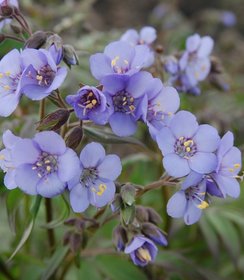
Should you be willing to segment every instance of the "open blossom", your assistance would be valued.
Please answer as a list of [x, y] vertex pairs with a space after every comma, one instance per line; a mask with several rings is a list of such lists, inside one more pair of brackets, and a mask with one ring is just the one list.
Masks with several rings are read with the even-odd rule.
[[90, 204], [96, 207], [103, 207], [113, 199], [115, 194], [115, 185], [113, 181], [120, 175], [122, 167], [119, 157], [115, 155], [105, 155], [105, 151], [101, 144], [96, 143], [92, 142], [84, 147], [80, 155], [80, 170], [73, 179], [68, 182], [68, 187], [70, 190], [70, 202], [74, 212], [82, 212], [86, 210]]
[[106, 98], [103, 92], [98, 89], [94, 87], [87, 86], [83, 86], [85, 87], [80, 88], [78, 92], [74, 95], [70, 95], [66, 97], [66, 99], [67, 103], [71, 105], [74, 109], [77, 117], [82, 120], [91, 120], [95, 123], [98, 124], [102, 124], [102, 125], [107, 123], [109, 115]]
[[40, 100], [48, 96], [51, 92], [59, 87], [63, 82], [67, 74], [67, 69], [64, 67], [57, 67], [56, 63], [51, 55], [47, 50], [41, 49], [38, 50], [34, 49], [30, 49], [26, 48], [21, 54], [25, 70], [23, 72], [21, 83], [22, 92], [28, 97], [33, 100]]
[[150, 51], [148, 47], [143, 45], [139, 45], [134, 47], [129, 44], [129, 43], [121, 41], [115, 41], [106, 46], [103, 53], [99, 53], [95, 54], [90, 57], [90, 66], [92, 74], [97, 80], [101, 81], [103, 77], [110, 74], [121, 75], [126, 74], [131, 75], [139, 71], [144, 67], [145, 67], [149, 56], [150, 56]]
[[21, 55], [18, 50], [14, 49], [4, 56], [0, 62], [0, 116], [6, 117], [10, 115], [14, 111], [18, 105], [21, 95], [20, 80], [22, 73], [22, 66]]
[[143, 121], [147, 124], [150, 134], [154, 140], [159, 131], [169, 123], [174, 114], [178, 109], [180, 104], [180, 100], [179, 96], [177, 92], [173, 87], [165, 86], [162, 84], [161, 80], [157, 78], [153, 78], [151, 82], [147, 85], [146, 93], [148, 101], [147, 112], [145, 116], [143, 116]]
[[66, 186], [66, 182], [72, 179], [76, 175], [79, 170], [79, 160], [75, 152], [71, 149], [66, 147], [64, 141], [61, 136], [54, 132], [50, 131], [37, 133], [33, 139], [21, 139], [16, 142], [11, 152], [14, 164], [16, 168], [15, 181], [17, 186], [26, 193], [32, 195], [36, 195], [38, 194], [45, 197], [53, 197], [63, 192]]
[[157, 253], [158, 250], [156, 246], [153, 241], [152, 241], [148, 238], [142, 235], [136, 235], [132, 240], [127, 246], [124, 251], [126, 254], [130, 254], [130, 256], [134, 264], [140, 266], [146, 266], [149, 262], [153, 262], [155, 260]]
[[192, 184], [186, 185], [179, 191], [174, 194], [170, 199], [167, 205], [167, 212], [171, 217], [175, 218], [179, 218], [183, 217], [185, 224], [190, 225], [196, 222], [201, 218], [202, 210], [208, 207], [208, 202], [205, 201], [206, 197], [206, 181], [204, 178], [203, 180], [192, 182]]
[[146, 88], [148, 84], [153, 79], [150, 73], [146, 72], [140, 72], [130, 76], [125, 75], [123, 76], [117, 76], [111, 75], [107, 76], [103, 79], [104, 93], [106, 94], [110, 110], [109, 123], [114, 133], [119, 136], [128, 136], [134, 134], [137, 128], [137, 122], [142, 116], [146, 114], [147, 106]]
[[157, 142], [164, 156], [163, 161], [164, 168], [171, 176], [178, 177], [182, 177], [187, 175], [192, 171], [202, 174], [207, 174], [213, 172], [217, 165], [217, 158], [214, 153], [218, 147], [220, 139], [216, 129], [209, 125], [201, 125], [199, 126], [194, 115], [186, 111], [178, 111], [169, 124], [169, 126], [162, 129], [156, 137]]
[[207, 188], [209, 193], [213, 195], [225, 197], [228, 195], [236, 199], [240, 194], [240, 185], [238, 181], [237, 182], [238, 174], [241, 169], [242, 160], [241, 159], [241, 153], [238, 148], [233, 146], [234, 139], [232, 132], [227, 132], [223, 137], [220, 142], [220, 144], [218, 148], [217, 153], [218, 164], [216, 168], [212, 173], [207, 176]]
[[[17, 0], [0, 0], [0, 8], [6, 6], [13, 6], [17, 8], [18, 8], [19, 5]], [[10, 23], [12, 20], [9, 18], [4, 18], [4, 19], [0, 17], [0, 32], [1, 30], [5, 25]]]
[[12, 154], [11, 152], [16, 142], [21, 138], [16, 136], [9, 130], [8, 130], [3, 133], [3, 143], [5, 147], [4, 149], [0, 151], [0, 168], [6, 173], [4, 179], [4, 185], [9, 189], [13, 189], [17, 187], [16, 183], [15, 182], [15, 167], [13, 161]]

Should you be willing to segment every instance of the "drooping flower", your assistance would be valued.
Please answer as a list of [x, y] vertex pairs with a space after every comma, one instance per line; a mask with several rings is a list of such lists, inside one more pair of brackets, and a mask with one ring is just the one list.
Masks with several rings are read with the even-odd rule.
[[85, 87], [80, 88], [78, 92], [74, 95], [70, 95], [66, 97], [66, 99], [67, 103], [71, 105], [74, 109], [77, 117], [82, 120], [92, 120], [94, 123], [103, 125], [107, 123], [109, 115], [106, 98], [102, 91], [94, 87], [87, 86], [83, 86]]
[[167, 246], [168, 244], [168, 242], [165, 236], [165, 235], [160, 228], [153, 224], [148, 222], [141, 224], [141, 230], [144, 235], [155, 243], [160, 245], [163, 246]]
[[109, 106], [110, 114], [109, 123], [114, 133], [119, 136], [128, 136], [134, 134], [136, 130], [137, 126], [137, 122], [142, 116], [146, 114], [147, 108], [147, 104], [146, 87], [153, 79], [151, 74], [147, 72], [143, 71], [135, 74], [131, 76], [124, 75], [119, 76], [109, 75], [104, 78], [102, 82]]
[[57, 89], [63, 82], [67, 74], [67, 69], [64, 67], [60, 67], [56, 65], [56, 63], [51, 55], [47, 50], [43, 49], [30, 49], [26, 48], [21, 54], [25, 70], [23, 72], [21, 83], [21, 87], [24, 94], [28, 97], [33, 100], [40, 100], [48, 96], [52, 91]]
[[73, 179], [68, 182], [68, 187], [70, 190], [70, 202], [74, 212], [82, 212], [86, 210], [90, 204], [96, 207], [103, 207], [113, 199], [115, 194], [115, 185], [113, 181], [120, 175], [122, 167], [119, 157], [116, 155], [105, 155], [105, 151], [101, 144], [92, 142], [84, 147], [80, 155], [80, 170]]
[[12, 156], [12, 150], [16, 142], [21, 138], [16, 136], [9, 130], [8, 130], [3, 133], [3, 143], [5, 147], [4, 149], [0, 151], [0, 168], [6, 173], [4, 179], [4, 185], [9, 189], [13, 189], [17, 187], [17, 186], [15, 182], [15, 168]]
[[58, 65], [61, 63], [61, 62], [63, 58], [63, 47], [61, 46], [56, 45], [58, 44], [53, 43], [48, 49], [49, 52], [54, 60], [57, 66]]
[[206, 180], [200, 180], [202, 181], [197, 180], [192, 184], [184, 186], [181, 190], [177, 192], [172, 196], [168, 202], [167, 207], [167, 212], [171, 217], [176, 218], [184, 218], [185, 224], [190, 225], [196, 222], [200, 219], [203, 210], [209, 206], [208, 202], [205, 201], [206, 197]]
[[148, 101], [147, 112], [145, 116], [143, 116], [143, 121], [147, 124], [150, 134], [154, 140], [160, 130], [167, 125], [175, 113], [178, 109], [180, 104], [180, 100], [179, 96], [177, 92], [173, 87], [164, 86], [159, 78], [153, 78], [146, 88], [146, 92]]
[[111, 42], [104, 50], [104, 53], [99, 53], [95, 54], [90, 57], [90, 66], [92, 74], [97, 80], [101, 81], [103, 77], [104, 77], [110, 74], [121, 75], [128, 74], [126, 75], [131, 75], [139, 71], [144, 67], [145, 67], [147, 62], [150, 55], [150, 49], [146, 46], [140, 45], [133, 47], [129, 43], [121, 41]]
[[132, 240], [127, 246], [124, 251], [126, 254], [130, 254], [130, 256], [134, 264], [140, 266], [146, 266], [149, 262], [153, 262], [155, 260], [157, 253], [158, 250], [154, 242], [142, 235], [136, 235]]
[[220, 139], [216, 129], [209, 125], [201, 125], [199, 126], [194, 115], [186, 111], [179, 111], [172, 119], [167, 127], [163, 128], [157, 135], [156, 140], [164, 156], [163, 161], [164, 168], [171, 176], [178, 177], [182, 177], [187, 175], [192, 171], [202, 174], [207, 174], [213, 172], [217, 165], [217, 158], [214, 153], [218, 147]]
[[53, 197], [63, 192], [66, 186], [66, 182], [72, 179], [79, 171], [79, 160], [75, 152], [71, 149], [66, 147], [63, 138], [55, 132], [49, 131], [45, 131], [43, 132], [37, 133], [33, 139], [20, 139], [14, 146], [12, 150], [12, 155], [14, 164], [16, 167], [15, 181], [18, 187], [24, 192], [31, 195], [36, 195], [38, 194], [45, 197]]
[[216, 168], [212, 173], [207, 176], [207, 189], [210, 194], [217, 196], [226, 197], [227, 195], [236, 198], [240, 195], [240, 185], [236, 178], [239, 178], [238, 173], [240, 172], [242, 163], [240, 150], [236, 147], [233, 146], [234, 138], [232, 132], [228, 132], [221, 138], [220, 144], [218, 148], [217, 153], [218, 164]]
[[[12, 6], [18, 8], [19, 5], [17, 0], [0, 0], [0, 9], [5, 6], [10, 6], [10, 7]], [[2, 28], [7, 24], [11, 23], [12, 19], [3, 17], [0, 14], [0, 32]]]
[[22, 67], [21, 56], [18, 50], [14, 49], [4, 56], [0, 62], [0, 116], [7, 117], [14, 111], [18, 105], [21, 95], [20, 79], [22, 74]]

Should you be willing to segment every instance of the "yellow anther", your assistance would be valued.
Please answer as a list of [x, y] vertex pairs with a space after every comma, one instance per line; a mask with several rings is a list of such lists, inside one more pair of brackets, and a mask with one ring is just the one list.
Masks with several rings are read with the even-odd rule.
[[97, 103], [97, 100], [95, 99], [94, 98], [91, 102], [94, 107]]
[[180, 137], [179, 139], [181, 142], [184, 138], [185, 137]]
[[134, 98], [132, 96], [130, 99], [130, 102], [133, 102], [134, 100]]
[[11, 72], [10, 71], [6, 71], [5, 74], [6, 76], [10, 76], [11, 74]]
[[42, 165], [42, 163], [38, 162], [35, 164], [39, 167], [43, 166]]
[[203, 192], [199, 193], [199, 195], [205, 195], [206, 193], [207, 192]]
[[88, 97], [88, 98], [93, 96], [93, 92], [89, 92]]
[[237, 168], [235, 169], [240, 168], [241, 165], [238, 163], [236, 164], [234, 164], [234, 168]]
[[114, 67], [119, 59], [121, 57], [117, 56], [111, 61], [111, 66]]
[[108, 187], [104, 184], [100, 184], [98, 188], [100, 190], [96, 192], [98, 196], [104, 195], [103, 194], [104, 192], [107, 188]]
[[191, 151], [191, 148], [190, 147], [186, 147], [186, 151], [189, 152]]
[[135, 106], [134, 105], [130, 105], [129, 108], [132, 112], [133, 111], [135, 110]]
[[36, 75], [36, 80], [41, 81], [43, 80], [43, 76], [39, 75]]
[[230, 171], [228, 172], [234, 172], [234, 169], [232, 168], [227, 169]]
[[9, 89], [10, 91], [10, 86], [6, 85], [3, 87], [3, 88], [8, 91]]
[[121, 100], [126, 101], [127, 97], [123, 97], [123, 99]]
[[0, 155], [0, 160], [4, 160], [5, 158], [5, 156], [4, 155]]
[[0, 78], [4, 77], [3, 76], [2, 72], [1, 74], [0, 72]]
[[46, 166], [46, 170], [49, 172], [50, 172], [52, 168], [50, 167], [52, 166]]
[[93, 107], [93, 105], [94, 104], [90, 103], [86, 105], [85, 108], [90, 109], [94, 108]]
[[128, 101], [123, 102], [122, 106], [123, 105], [124, 107], [127, 103], [127, 102]]
[[124, 62], [127, 66], [129, 64], [128, 60], [124, 60]]
[[146, 261], [147, 262], [151, 261], [151, 256], [148, 250], [143, 248], [139, 248], [137, 251], [138, 255], [137, 253], [138, 258], [142, 261]]
[[32, 170], [36, 170], [37, 168], [38, 167], [34, 166], [33, 165]]
[[193, 144], [194, 143], [193, 140], [189, 140], [184, 142], [184, 146], [187, 147]]
[[42, 178], [42, 174], [40, 173], [37, 174], [39, 178]]
[[43, 163], [47, 164], [51, 162], [50, 160], [45, 160], [45, 162]]
[[197, 207], [200, 209], [205, 209], [210, 206], [209, 205], [206, 201], [202, 201], [201, 204], [200, 203]]
[[157, 101], [156, 106], [160, 107], [161, 103], [159, 101], [158, 103]]

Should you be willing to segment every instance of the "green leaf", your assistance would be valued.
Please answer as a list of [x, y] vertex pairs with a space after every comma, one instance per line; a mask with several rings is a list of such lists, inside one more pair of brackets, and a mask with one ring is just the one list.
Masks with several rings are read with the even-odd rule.
[[[241, 213], [240, 215], [241, 211], [239, 212], [232, 210], [234, 211], [228, 210], [226, 211], [221, 211], [221, 214], [228, 219], [242, 227], [244, 226], [244, 218], [242, 214]], [[240, 210], [242, 210], [241, 208]]]
[[121, 257], [114, 255], [112, 256], [104, 255], [96, 258], [96, 267], [102, 271], [106, 276], [107, 277], [103, 279], [110, 278], [108, 279], [115, 280], [146, 280], [147, 278], [145, 274], [136, 266], [131, 262]]
[[46, 280], [50, 278], [60, 265], [65, 257], [69, 249], [68, 247], [61, 247], [57, 249], [49, 260], [46, 268], [42, 275], [41, 280]]
[[94, 266], [94, 261], [91, 261], [83, 259], [81, 262], [81, 266], [78, 272], [78, 279], [93, 280], [102, 280], [104, 279], [101, 274], [99, 270], [95, 267]]

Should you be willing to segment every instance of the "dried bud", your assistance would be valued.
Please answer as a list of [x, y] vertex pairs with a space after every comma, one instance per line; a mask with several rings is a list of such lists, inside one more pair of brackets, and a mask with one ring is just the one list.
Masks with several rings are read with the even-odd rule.
[[156, 225], [160, 224], [161, 222], [162, 224], [162, 220], [161, 216], [152, 208], [148, 207], [146, 209], [148, 213], [149, 217], [149, 220], [148, 221]]
[[223, 73], [223, 67], [220, 61], [217, 57], [212, 56], [211, 59], [211, 68], [210, 73], [219, 73], [217, 74]]
[[65, 141], [67, 146], [73, 149], [76, 149], [82, 140], [83, 135], [83, 131], [82, 127], [75, 127], [71, 130], [70, 130], [66, 137]]
[[76, 232], [74, 232], [70, 235], [69, 242], [69, 246], [72, 253], [76, 255], [77, 254], [80, 252], [82, 245], [82, 235]]
[[68, 45], [63, 45], [63, 59], [66, 64], [70, 67], [72, 65], [78, 65], [79, 63], [77, 55], [74, 48], [72, 47], [74, 46]]
[[14, 7], [10, 5], [1, 4], [0, 7], [0, 16], [5, 17], [11, 17], [13, 15], [14, 11]]
[[115, 212], [119, 210], [123, 204], [123, 201], [120, 194], [116, 194], [112, 202], [111, 203], [110, 207], [111, 207], [112, 212]]
[[132, 206], [128, 206], [121, 210], [123, 220], [125, 224], [125, 225], [129, 225], [130, 224], [134, 221], [135, 215], [135, 207], [133, 204]]
[[63, 125], [66, 123], [69, 117], [70, 113], [67, 109], [59, 109], [54, 112], [47, 115], [40, 121], [38, 125], [37, 130], [57, 130]]
[[136, 190], [134, 186], [130, 184], [125, 184], [121, 189], [121, 196], [125, 204], [129, 205], [130, 207], [135, 201]]
[[167, 246], [168, 244], [167, 240], [163, 232], [158, 227], [151, 223], [143, 223], [142, 226], [141, 230], [143, 234], [154, 242], [158, 244], [163, 246]]
[[149, 216], [148, 212], [146, 208], [142, 206], [136, 206], [136, 214], [135, 214], [138, 221], [141, 222], [148, 222], [149, 218]]
[[118, 251], [124, 251], [127, 241], [128, 243], [127, 233], [126, 235], [126, 230], [120, 225], [116, 227], [113, 232], [113, 241]]
[[31, 48], [38, 49], [42, 47], [46, 42], [47, 38], [47, 36], [46, 32], [40, 31], [38, 31], [34, 33], [27, 41], [24, 47], [27, 48]]
[[70, 238], [70, 237], [73, 232], [72, 230], [68, 231], [64, 234], [63, 240], [63, 244], [64, 246], [68, 245]]
[[155, 49], [155, 50], [158, 54], [162, 54], [164, 51], [164, 47], [161, 45], [157, 45]]
[[0, 43], [2, 43], [5, 39], [5, 38], [4, 34], [0, 34]]
[[19, 34], [23, 33], [23, 28], [20, 26], [13, 23], [12, 22], [10, 26], [12, 30], [15, 34]]

